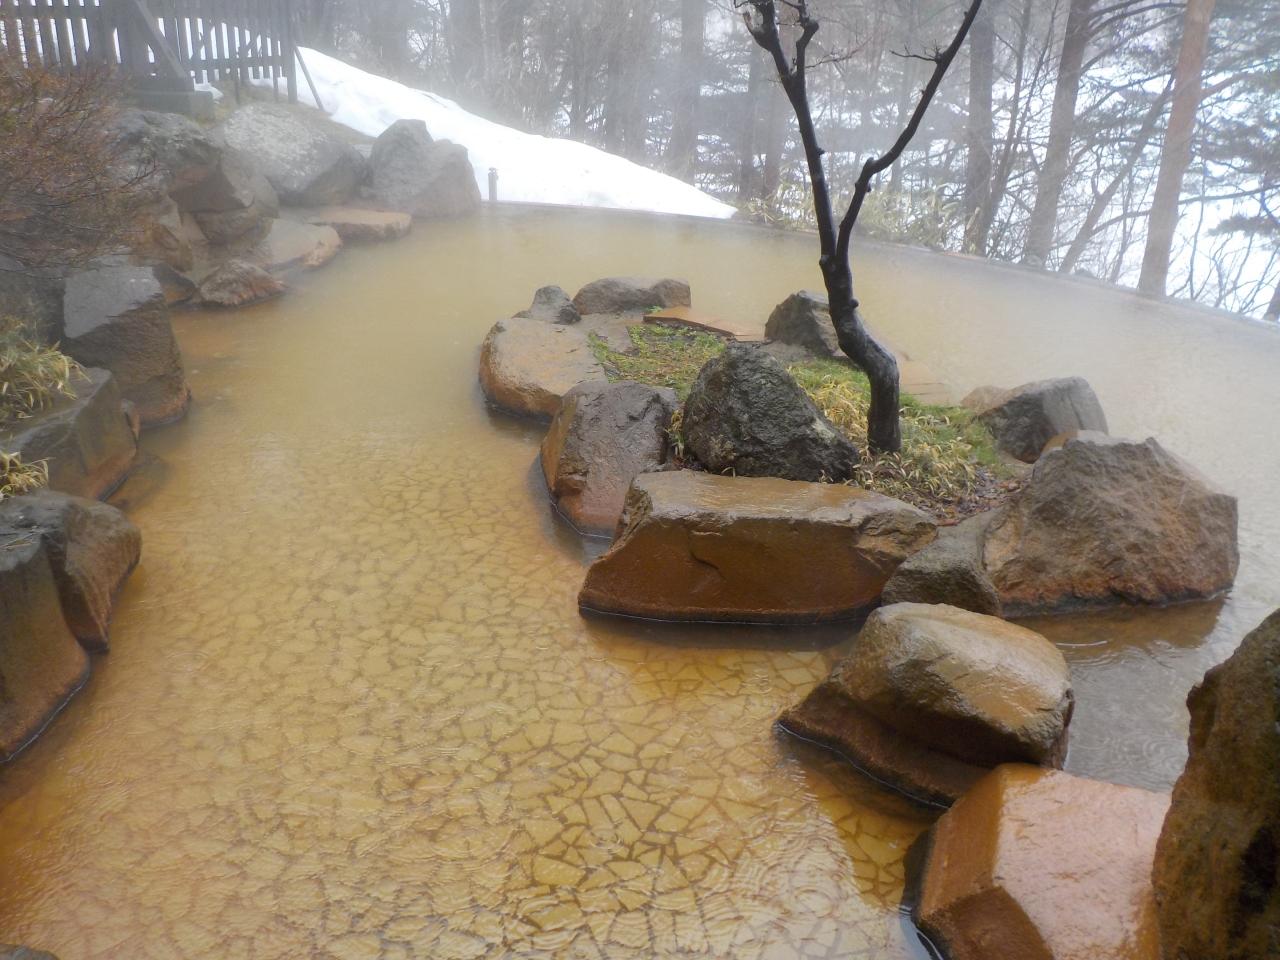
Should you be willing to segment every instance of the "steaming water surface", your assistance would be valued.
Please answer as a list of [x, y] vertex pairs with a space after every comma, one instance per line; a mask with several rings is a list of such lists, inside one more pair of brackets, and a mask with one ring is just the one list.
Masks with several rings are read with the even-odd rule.
[[[770, 724], [844, 653], [851, 631], [708, 630], [580, 619], [574, 600], [592, 545], [553, 520], [534, 464], [541, 428], [486, 411], [474, 377], [479, 344], [492, 321], [526, 306], [535, 287], [632, 272], [687, 276], [698, 307], [732, 318], [761, 318], [790, 291], [819, 285], [812, 238], [729, 224], [571, 211], [499, 210], [467, 223], [422, 226], [398, 245], [351, 249], [280, 301], [232, 314], [183, 314], [176, 323], [196, 401], [188, 420], [145, 435], [149, 460], [117, 497], [144, 531], [144, 559], [118, 603], [110, 655], [98, 661], [89, 685], [33, 748], [0, 772], [0, 940], [50, 949], [66, 960], [98, 958], [475, 957], [912, 957], [916, 949], [898, 914], [905, 850], [932, 816], [865, 781], [836, 759], [777, 738]], [[1185, 759], [1185, 691], [1280, 599], [1280, 508], [1273, 494], [1280, 449], [1270, 412], [1280, 408], [1280, 337], [1274, 331], [1092, 287], [916, 251], [866, 246], [855, 251], [859, 293], [874, 324], [963, 393], [973, 386], [1082, 373], [1096, 387], [1116, 434], [1154, 435], [1241, 498], [1241, 575], [1226, 603], [1036, 623], [1068, 654], [1079, 699], [1068, 769], [1089, 776], [1165, 790]]]

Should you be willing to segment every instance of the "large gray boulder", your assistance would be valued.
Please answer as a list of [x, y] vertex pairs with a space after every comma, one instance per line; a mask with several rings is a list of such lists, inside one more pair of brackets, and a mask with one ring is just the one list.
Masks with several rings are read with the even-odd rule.
[[214, 135], [228, 146], [245, 154], [270, 183], [284, 205], [317, 206], [343, 203], [354, 195], [364, 175], [364, 161], [356, 149], [321, 120], [309, 117], [282, 104], [252, 103], [238, 109], [214, 129]]
[[395, 122], [379, 136], [373, 147], [370, 159], [370, 196], [384, 209], [407, 213], [417, 220], [455, 219], [477, 214], [481, 204], [480, 190], [465, 147], [446, 140], [434, 141], [422, 120], [401, 119]]
[[251, 158], [236, 149], [223, 148], [218, 161], [205, 178], [188, 186], [173, 189], [170, 194], [181, 210], [195, 215], [197, 219], [217, 214], [228, 214], [252, 210], [259, 218], [277, 216], [279, 208], [279, 198], [273, 186], [256, 168]]
[[517, 318], [539, 319], [546, 322], [566, 325], [578, 323], [583, 318], [565, 291], [558, 286], [550, 285], [539, 288], [535, 293], [531, 306], [527, 309], [516, 314]]
[[1106, 605], [1121, 602], [1161, 604], [1216, 595], [1232, 585], [1239, 564], [1236, 499], [1221, 491], [1192, 466], [1164, 449], [1154, 439], [1138, 442], [1095, 433], [1082, 433], [1041, 455], [1025, 488], [989, 522], [983, 547], [983, 563], [1008, 615]]
[[992, 518], [990, 512], [969, 518], [954, 526], [940, 527], [935, 541], [905, 561], [885, 585], [882, 600], [885, 605], [905, 602], [943, 604], [990, 616], [1002, 617], [1002, 606], [999, 594], [986, 572], [982, 560], [986, 528]]
[[598, 360], [586, 335], [575, 326], [556, 325], [533, 319], [513, 318], [495, 323], [483, 343], [479, 366], [479, 381], [489, 403], [497, 408], [516, 415], [549, 421], [560, 409], [563, 398], [574, 386], [589, 381], [607, 379], [606, 371]]
[[150, 164], [158, 181], [157, 186], [164, 192], [182, 191], [200, 184], [215, 171], [221, 158], [221, 146], [202, 128], [182, 115], [127, 108], [117, 113], [108, 128], [119, 144], [133, 154], [136, 162]]
[[679, 403], [673, 391], [627, 381], [612, 383], [593, 380], [569, 389], [541, 447], [541, 464], [555, 507], [582, 533], [610, 536], [617, 525], [630, 485], [637, 475], [659, 467], [666, 458], [669, 425]]
[[784, 713], [779, 721], [786, 730], [836, 749], [872, 775], [923, 802], [949, 804], [963, 794], [985, 771], [1002, 763], [1021, 762], [1060, 768], [1065, 757], [1067, 729], [1075, 705], [1067, 664], [1059, 651], [1041, 635], [998, 619], [944, 605], [901, 603], [881, 607], [868, 618], [849, 655], [802, 703]]
[[641, 276], [607, 277], [590, 282], [578, 291], [573, 300], [574, 305], [581, 315], [608, 314], [634, 310], [646, 310], [657, 308], [687, 307], [691, 305], [691, 290], [686, 280]]
[[830, 315], [829, 302], [825, 294], [809, 290], [802, 290], [790, 296], [775, 307], [766, 323], [765, 336], [768, 340], [802, 347], [819, 356], [828, 357], [843, 356]]
[[848, 479], [860, 459], [859, 449], [828, 420], [780, 362], [750, 344], [731, 344], [717, 357], [707, 362], [695, 381], [684, 406], [682, 430], [686, 445], [709, 471], [747, 477], [772, 477], [811, 481]]
[[114, 375], [124, 398], [134, 404], [143, 425], [158, 423], [179, 417], [185, 412], [190, 396], [184, 375], [182, 359], [173, 335], [168, 305], [162, 288], [150, 268], [110, 267], [73, 274], [66, 282], [61, 350], [85, 366], [106, 368]]
[[114, 597], [138, 562], [141, 545], [140, 531], [119, 509], [103, 503], [43, 489], [0, 503], [0, 541], [9, 542], [34, 535], [43, 543], [61, 601], [63, 615], [74, 636], [91, 652], [105, 652], [108, 648], [108, 629]]
[[126, 408], [114, 377], [108, 370], [88, 368], [72, 376], [69, 384], [76, 397], [62, 399], [52, 407], [20, 422], [18, 429], [0, 438], [0, 449], [21, 455], [24, 462], [47, 461], [49, 489], [92, 499], [101, 499], [117, 488], [129, 473], [137, 451], [136, 414]]
[[1277, 611], [1249, 634], [1226, 662], [1210, 670], [1187, 698], [1191, 717], [1188, 762], [1173, 791], [1172, 803], [1157, 845], [1153, 872], [1161, 942], [1166, 959], [1188, 957], [1198, 960], [1236, 960], [1280, 957], [1280, 615]]
[[37, 735], [87, 678], [90, 666], [88, 656], [69, 629], [63, 615], [59, 595], [44, 544], [38, 535], [8, 538], [0, 554], [0, 763], [9, 760]]
[[999, 448], [1014, 457], [1028, 463], [1035, 462], [1051, 439], [1073, 431], [1108, 432], [1107, 421], [1097, 397], [1087, 381], [1079, 377], [1069, 377], [1028, 383], [994, 396], [984, 395], [980, 401], [973, 393], [970, 403], [978, 404], [978, 417], [991, 431]]
[[886, 580], [903, 560], [934, 539], [936, 524], [923, 512], [897, 500], [851, 486], [805, 483], [769, 478], [730, 477], [685, 470], [644, 473], [635, 478], [628, 493], [622, 525], [610, 549], [590, 566], [578, 600], [581, 608], [607, 613], [666, 620], [772, 623], [808, 623], [851, 618], [877, 601]]

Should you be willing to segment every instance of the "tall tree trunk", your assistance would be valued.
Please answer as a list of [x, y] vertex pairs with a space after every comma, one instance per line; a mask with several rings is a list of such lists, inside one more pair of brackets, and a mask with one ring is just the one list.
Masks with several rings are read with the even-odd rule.
[[781, 171], [788, 124], [786, 111], [787, 97], [780, 83], [772, 80], [769, 84], [765, 152], [760, 197], [772, 213], [776, 208], [777, 197], [781, 184]]
[[456, 89], [474, 98], [483, 95], [483, 81], [485, 74], [485, 55], [483, 37], [481, 0], [450, 0], [447, 23], [449, 37], [450, 73]]
[[736, 186], [736, 195], [739, 202], [744, 203], [754, 195], [756, 144], [760, 95], [764, 82], [765, 62], [762, 52], [754, 45], [749, 52], [750, 57], [747, 89], [744, 101], [739, 146], [739, 168]]
[[1071, 0], [1060, 58], [1045, 158], [1038, 177], [1036, 198], [1028, 227], [1022, 262], [1040, 266], [1044, 266], [1052, 248], [1059, 204], [1070, 164], [1070, 148], [1074, 130], [1075, 114], [1086, 46], [1090, 36], [1090, 21], [1095, 0]]
[[665, 157], [665, 166], [668, 173], [692, 182], [695, 168], [698, 133], [698, 106], [702, 75], [702, 60], [706, 7], [706, 0], [681, 0], [681, 39], [677, 88], [674, 105], [672, 130]]
[[1138, 290], [1152, 296], [1164, 296], [1166, 288], [1173, 240], [1178, 220], [1178, 208], [1184, 174], [1191, 160], [1196, 112], [1201, 101], [1203, 68], [1207, 52], [1210, 26], [1217, 0], [1188, 0], [1178, 60], [1174, 72], [1174, 94], [1161, 154], [1160, 168], [1147, 226], [1147, 238]]
[[1280, 281], [1278, 281], [1275, 291], [1263, 318], [1273, 321], [1280, 320]]
[[969, 41], [970, 62], [968, 112], [966, 134], [967, 157], [963, 201], [965, 224], [964, 250], [983, 256], [985, 252], [985, 237], [984, 220], [989, 223], [988, 209], [991, 203], [994, 141], [993, 93], [995, 40], [994, 2], [983, 6], [971, 29]]

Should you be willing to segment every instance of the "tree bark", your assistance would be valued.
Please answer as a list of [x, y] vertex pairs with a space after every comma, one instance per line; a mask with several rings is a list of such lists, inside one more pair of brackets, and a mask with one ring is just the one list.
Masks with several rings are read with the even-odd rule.
[[1173, 241], [1178, 219], [1178, 208], [1184, 174], [1191, 161], [1196, 117], [1201, 100], [1203, 71], [1208, 45], [1210, 24], [1217, 0], [1188, 0], [1178, 60], [1175, 67], [1173, 102], [1162, 148], [1160, 167], [1147, 225], [1147, 237], [1139, 283], [1139, 292], [1158, 297], [1165, 295]]
[[781, 172], [787, 132], [787, 119], [785, 111], [786, 95], [779, 82], [771, 82], [769, 86], [766, 125], [766, 138], [760, 197], [770, 211], [775, 211], [778, 192], [781, 185]]
[[681, 41], [678, 73], [679, 79], [674, 105], [672, 130], [665, 157], [665, 166], [668, 173], [692, 183], [695, 171], [698, 134], [698, 111], [702, 74], [702, 60], [706, 7], [706, 0], [681, 0]]
[[753, 189], [756, 176], [755, 163], [760, 92], [763, 86], [765, 64], [760, 51], [753, 47], [750, 51], [748, 81], [743, 110], [739, 144], [739, 169], [736, 184], [736, 195], [739, 203], [744, 203], [753, 196]]
[[1070, 165], [1070, 151], [1085, 50], [1090, 36], [1090, 22], [1095, 0], [1071, 0], [1061, 53], [1050, 123], [1050, 131], [1045, 157], [1037, 182], [1037, 191], [1022, 258], [1023, 263], [1044, 266], [1052, 249], [1059, 202]]
[[980, 255], [985, 254], [985, 239], [984, 220], [989, 223], [988, 209], [991, 203], [994, 153], [994, 134], [993, 99], [995, 42], [994, 5], [987, 5], [979, 14], [971, 30], [968, 112], [966, 132], [966, 173], [963, 198], [963, 210], [965, 221], [964, 250]]
[[1275, 321], [1280, 320], [1280, 281], [1277, 286], [1269, 305], [1264, 315], [1264, 319]]

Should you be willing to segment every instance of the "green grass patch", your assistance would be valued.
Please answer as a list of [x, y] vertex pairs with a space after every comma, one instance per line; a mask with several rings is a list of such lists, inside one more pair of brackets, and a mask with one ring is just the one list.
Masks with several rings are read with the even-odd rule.
[[596, 357], [610, 371], [611, 379], [632, 381], [673, 389], [681, 400], [685, 399], [694, 380], [704, 364], [723, 351], [727, 343], [722, 338], [690, 328], [646, 323], [628, 327], [635, 353], [622, 353], [611, 349], [606, 342], [593, 333], [589, 335]]

